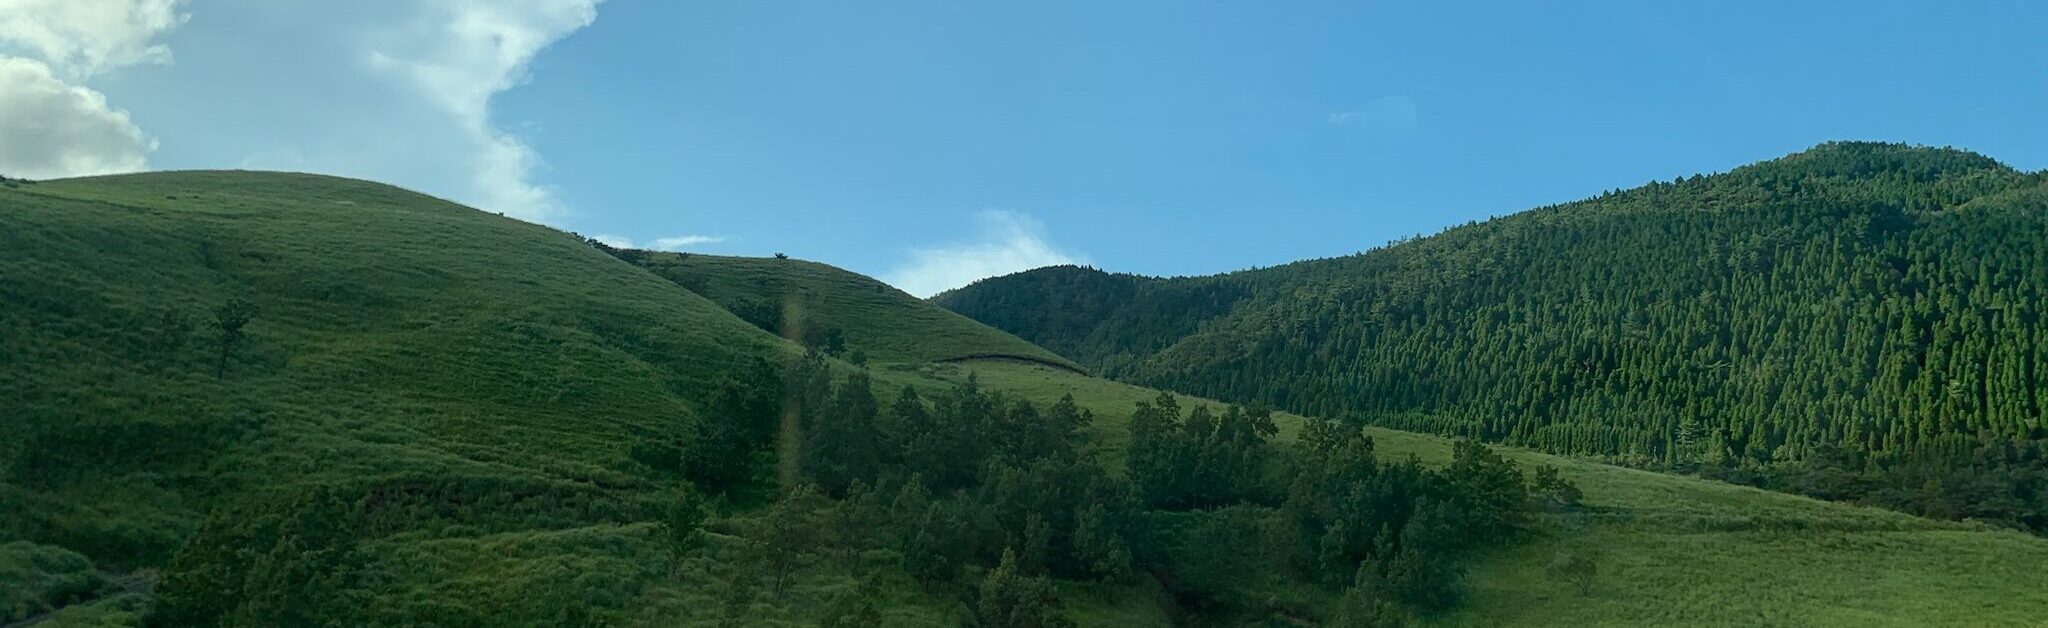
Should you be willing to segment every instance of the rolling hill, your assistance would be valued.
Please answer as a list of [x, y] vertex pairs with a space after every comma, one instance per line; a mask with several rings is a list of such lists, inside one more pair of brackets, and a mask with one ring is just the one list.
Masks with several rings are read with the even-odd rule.
[[1684, 470], [1832, 498], [1861, 500], [1941, 517], [1978, 519], [2048, 531], [2048, 479], [2041, 406], [2048, 393], [2048, 321], [2039, 310], [2048, 292], [2048, 174], [2019, 172], [1973, 152], [1885, 144], [1835, 143], [1717, 175], [1685, 177], [1476, 223], [1354, 255], [1204, 277], [1161, 279], [1063, 266], [992, 279], [935, 297], [935, 302], [1067, 355], [1096, 372], [1121, 381], [1324, 416], [1352, 417], [1382, 426], [1465, 436], [1653, 468]]
[[[906, 386], [942, 403], [967, 382], [1048, 408], [1064, 394], [1095, 416], [1083, 429], [1087, 455], [1120, 474], [1135, 407], [1159, 392], [1085, 375], [1056, 354], [845, 271], [803, 261], [607, 251], [574, 236], [377, 184], [315, 175], [189, 171], [0, 185], [0, 427], [19, 436], [0, 443], [0, 620], [45, 619], [44, 625], [226, 624], [486, 625], [805, 625], [871, 610], [882, 626], [959, 625], [977, 615], [955, 585], [920, 583], [895, 549], [816, 550], [779, 581], [772, 533], [792, 508], [747, 486], [713, 497], [700, 545], [673, 540], [687, 479], [664, 459], [711, 453], [676, 434], [742, 420], [721, 393], [759, 364], [816, 361], [833, 380], [866, 374], [884, 404]], [[1464, 601], [1427, 625], [2033, 625], [2048, 607], [2035, 567], [2048, 559], [2048, 543], [2028, 535], [1508, 449], [1522, 466], [1551, 465], [1585, 491], [1583, 508], [1539, 515], [1528, 540], [1472, 557]], [[1081, 625], [1169, 625], [1203, 618], [1151, 572], [1124, 579], [1055, 579], [1065, 616]], [[1252, 624], [1329, 618], [1343, 591], [1277, 570], [1245, 572], [1246, 596], [1275, 601], [1230, 618]], [[1444, 466], [1453, 446], [1441, 437], [1372, 428], [1380, 458]], [[1599, 575], [1585, 593], [1547, 577], [1545, 567], [1562, 554], [1598, 556]], [[805, 357], [817, 328], [840, 329], [841, 358]], [[1279, 442], [1297, 440], [1308, 418], [1278, 413]], [[837, 518], [864, 502], [848, 494], [821, 511]], [[1210, 513], [1170, 513], [1161, 519], [1201, 521]]]
[[[345, 534], [356, 582], [309, 582], [337, 598], [321, 609], [352, 608], [351, 624], [553, 624], [570, 611], [611, 618], [650, 608], [680, 585], [659, 548], [657, 520], [680, 480], [633, 460], [633, 446], [703, 419], [705, 393], [746, 362], [802, 352], [706, 300], [560, 233], [382, 185], [325, 176], [196, 171], [7, 184], [0, 197], [0, 352], [8, 365], [0, 379], [8, 438], [0, 447], [0, 538], [28, 543], [24, 555], [83, 556], [105, 574], [193, 573], [226, 579], [202, 586], [216, 596], [255, 596], [255, 577], [294, 577], [246, 556], [315, 542], [313, 532], [290, 532], [301, 517], [345, 514], [359, 526]], [[40, 579], [81, 581], [44, 597], [59, 601], [109, 587], [90, 571], [38, 567], [0, 588], [14, 590]], [[245, 302], [249, 322], [221, 368], [220, 310]], [[187, 551], [206, 538], [232, 546], [240, 560]], [[66, 613], [133, 618], [132, 609], [71, 608]], [[5, 620], [28, 616], [40, 603], [24, 601]], [[22, 559], [27, 565], [76, 565], [75, 561]], [[896, 611], [916, 615], [914, 595]], [[786, 605], [822, 604], [798, 594]]]

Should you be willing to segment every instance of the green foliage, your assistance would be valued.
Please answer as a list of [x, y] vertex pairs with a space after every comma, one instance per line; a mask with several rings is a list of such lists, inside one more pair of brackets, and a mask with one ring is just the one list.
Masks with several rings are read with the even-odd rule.
[[1442, 612], [1457, 602], [1460, 594], [1459, 582], [1463, 576], [1462, 569], [1457, 563], [1428, 556], [1414, 547], [1403, 547], [1360, 565], [1355, 585], [1363, 598], [1392, 601], [1422, 613]]
[[219, 360], [216, 371], [216, 379], [224, 378], [233, 351], [245, 336], [243, 329], [252, 318], [252, 306], [246, 301], [239, 299], [232, 299], [214, 310], [215, 325], [220, 332], [219, 342], [220, 350]]
[[869, 377], [862, 373], [855, 373], [831, 391], [831, 399], [801, 416], [804, 438], [802, 469], [804, 474], [830, 494], [841, 494], [855, 481], [873, 481], [880, 474], [884, 453], [884, 436], [878, 422], [878, 407]]
[[1530, 483], [1529, 492], [1545, 510], [1556, 511], [1572, 510], [1580, 507], [1583, 499], [1583, 492], [1574, 484], [1562, 477], [1554, 465], [1538, 465], [1534, 470]]
[[259, 497], [234, 510], [217, 512], [170, 563], [150, 624], [168, 626], [234, 625], [239, 626], [288, 625], [324, 625], [359, 611], [348, 599], [365, 560], [358, 550], [365, 518], [357, 507], [344, 501], [336, 490]]
[[1132, 575], [1132, 555], [1124, 533], [1125, 525], [1104, 503], [1093, 503], [1077, 514], [1073, 535], [1073, 547], [1074, 559], [1082, 571], [1090, 576], [1112, 581], [1125, 579]]
[[687, 435], [673, 445], [674, 456], [683, 460], [685, 474], [690, 480], [715, 492], [726, 492], [746, 486], [756, 478], [763, 467], [761, 458], [773, 440], [780, 411], [783, 376], [775, 366], [764, 360], [752, 360], [729, 375], [719, 378], [704, 406], [704, 418], [688, 423]]
[[1131, 436], [1127, 453], [1128, 475], [1137, 486], [1138, 493], [1149, 506], [1172, 509], [1197, 509], [1247, 501], [1264, 501], [1266, 481], [1265, 442], [1278, 431], [1268, 411], [1230, 407], [1219, 417], [1213, 416], [1206, 406], [1197, 405], [1183, 418], [1178, 415], [1178, 404], [1171, 395], [1163, 394], [1152, 403], [1141, 403], [1130, 421]]
[[883, 621], [881, 610], [877, 604], [877, 596], [879, 592], [874, 580], [869, 579], [863, 581], [859, 587], [836, 596], [828, 607], [819, 623], [819, 628], [881, 628]]
[[1331, 624], [1340, 628], [1405, 628], [1413, 624], [1409, 616], [1398, 604], [1391, 601], [1376, 598], [1374, 592], [1364, 587], [1354, 587], [1345, 594], [1340, 613]]
[[709, 517], [706, 504], [701, 494], [687, 484], [678, 489], [668, 508], [668, 514], [663, 524], [669, 551], [679, 559], [684, 556], [701, 548], [705, 543], [704, 527]]
[[1015, 552], [1006, 549], [996, 568], [988, 573], [981, 583], [976, 608], [980, 626], [987, 628], [1058, 628], [1074, 626], [1072, 622], [1063, 616], [1060, 603], [1051, 583], [1044, 576], [1032, 576], [1021, 569]]
[[0, 544], [0, 585], [0, 618], [0, 622], [14, 622], [104, 595], [112, 585], [96, 571], [87, 557], [64, 549], [22, 541]]
[[828, 505], [812, 485], [801, 485], [781, 496], [760, 518], [751, 545], [760, 557], [759, 562], [766, 565], [773, 583], [772, 591], [778, 598], [786, 592], [798, 569], [814, 558], [814, 553], [821, 549], [822, 537], [821, 512]]

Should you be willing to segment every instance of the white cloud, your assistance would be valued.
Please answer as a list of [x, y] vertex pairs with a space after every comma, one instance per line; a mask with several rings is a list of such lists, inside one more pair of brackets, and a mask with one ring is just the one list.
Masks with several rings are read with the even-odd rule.
[[681, 251], [694, 246], [721, 243], [725, 241], [725, 237], [698, 235], [686, 235], [657, 238], [643, 245], [632, 238], [613, 234], [596, 234], [589, 237], [612, 247], [630, 249], [640, 248], [649, 250], [670, 251]]
[[1359, 108], [1330, 114], [1327, 119], [1331, 124], [1384, 133], [1410, 133], [1420, 128], [1415, 100], [1406, 96], [1388, 96], [1374, 99]]
[[397, 74], [411, 84], [424, 99], [453, 119], [468, 144], [469, 182], [459, 200], [529, 220], [546, 221], [560, 217], [564, 209], [555, 191], [532, 181], [533, 172], [543, 164], [539, 156], [525, 141], [494, 126], [489, 114], [490, 102], [496, 95], [525, 81], [528, 64], [544, 47], [594, 22], [598, 0], [437, 0], [408, 23], [385, 34], [370, 53], [371, 66]]
[[937, 247], [916, 249], [909, 252], [909, 260], [884, 274], [885, 281], [913, 295], [925, 297], [981, 279], [1047, 266], [1085, 263], [1085, 256], [1072, 255], [1058, 249], [1049, 239], [1042, 224], [1028, 215], [1012, 211], [986, 210], [977, 215], [982, 232], [972, 240]]
[[631, 249], [638, 248], [635, 242], [630, 238], [623, 236], [612, 234], [592, 234], [590, 238], [611, 247], [623, 249]]
[[154, 146], [124, 112], [109, 107], [101, 93], [58, 80], [47, 65], [29, 59], [0, 57], [0, 175], [38, 179], [137, 171], [146, 167], [146, 155]]
[[182, 0], [0, 0], [0, 174], [32, 178], [50, 178], [134, 171], [147, 167], [147, 155], [155, 146], [123, 111], [110, 106], [104, 94], [83, 84], [93, 76], [125, 66], [170, 62], [170, 51], [154, 39], [185, 21], [178, 9]]
[[678, 251], [690, 247], [709, 244], [715, 244], [724, 242], [726, 238], [717, 236], [695, 235], [685, 235], [660, 238], [653, 241], [653, 248], [659, 250]]
[[0, 46], [41, 59], [72, 82], [118, 67], [151, 63], [168, 63], [172, 55], [167, 47], [154, 41], [158, 35], [170, 31], [186, 20], [178, 10], [183, 0], [0, 0]]

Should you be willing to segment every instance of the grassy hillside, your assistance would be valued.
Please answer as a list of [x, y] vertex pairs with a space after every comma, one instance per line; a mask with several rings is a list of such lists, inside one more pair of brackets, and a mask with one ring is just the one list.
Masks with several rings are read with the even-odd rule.
[[[103, 581], [125, 574], [171, 572], [204, 552], [181, 550], [204, 540], [247, 555], [330, 541], [302, 527], [320, 519], [353, 521], [347, 539], [355, 584], [310, 583], [338, 595], [360, 623], [555, 624], [569, 611], [662, 624], [690, 615], [647, 614], [661, 601], [712, 597], [671, 572], [656, 525], [680, 480], [633, 458], [633, 448], [705, 418], [702, 403], [713, 382], [752, 360], [801, 352], [692, 293], [593, 249], [573, 236], [376, 184], [320, 176], [191, 171], [0, 186], [0, 363], [0, 420], [10, 437], [0, 443], [0, 537], [12, 557], [86, 556], [92, 570], [53, 558], [63, 575], [36, 575], [57, 567], [8, 570], [6, 621], [32, 616], [40, 608], [89, 599], [116, 606], [66, 609], [65, 615], [135, 619]], [[782, 600], [750, 613], [766, 619], [814, 613], [847, 577], [826, 570]], [[892, 614], [935, 622], [950, 616], [952, 604], [910, 590]], [[218, 309], [245, 301], [250, 319], [222, 366]], [[301, 577], [256, 563], [209, 562], [230, 578]], [[247, 588], [232, 579], [216, 586], [224, 596]], [[740, 542], [722, 535], [708, 551]]]
[[1563, 205], [1540, 208], [1349, 256], [1206, 277], [1153, 280], [1074, 268], [1045, 269], [986, 281], [936, 298], [943, 305], [1068, 354], [1097, 372], [1129, 382], [1325, 416], [1357, 417], [1383, 426], [1468, 436], [1645, 466], [1689, 470], [1837, 498], [1859, 499], [1943, 517], [1983, 519], [2048, 532], [2048, 446], [2042, 442], [2048, 386], [2048, 240], [2048, 180], [1965, 151], [1845, 142], [1711, 176], [1684, 177]]

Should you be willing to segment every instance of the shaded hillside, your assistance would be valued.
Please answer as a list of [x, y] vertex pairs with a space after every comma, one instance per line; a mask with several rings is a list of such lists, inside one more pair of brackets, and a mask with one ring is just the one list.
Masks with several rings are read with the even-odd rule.
[[[1881, 457], [1911, 456], [1988, 470], [1967, 478], [1919, 474], [1841, 490], [1858, 495], [1943, 486], [1913, 509], [1938, 514], [1992, 518], [2039, 527], [2048, 517], [2031, 492], [2040, 463], [2041, 406], [2048, 391], [2048, 238], [2048, 189], [2041, 174], [2023, 174], [1971, 152], [1879, 144], [1832, 144], [1718, 175], [1688, 177], [1479, 223], [1352, 256], [1190, 279], [1084, 278], [1091, 270], [1047, 269], [993, 279], [938, 297], [937, 302], [1032, 340], [1069, 348], [1069, 357], [1126, 381], [1322, 415], [1363, 417], [1376, 423], [1686, 468], [1761, 469], [1784, 459], [1823, 459], [1855, 471]], [[1174, 337], [1164, 348], [1153, 335], [1106, 331], [1135, 327]], [[1987, 492], [2003, 497], [1943, 497]]]

